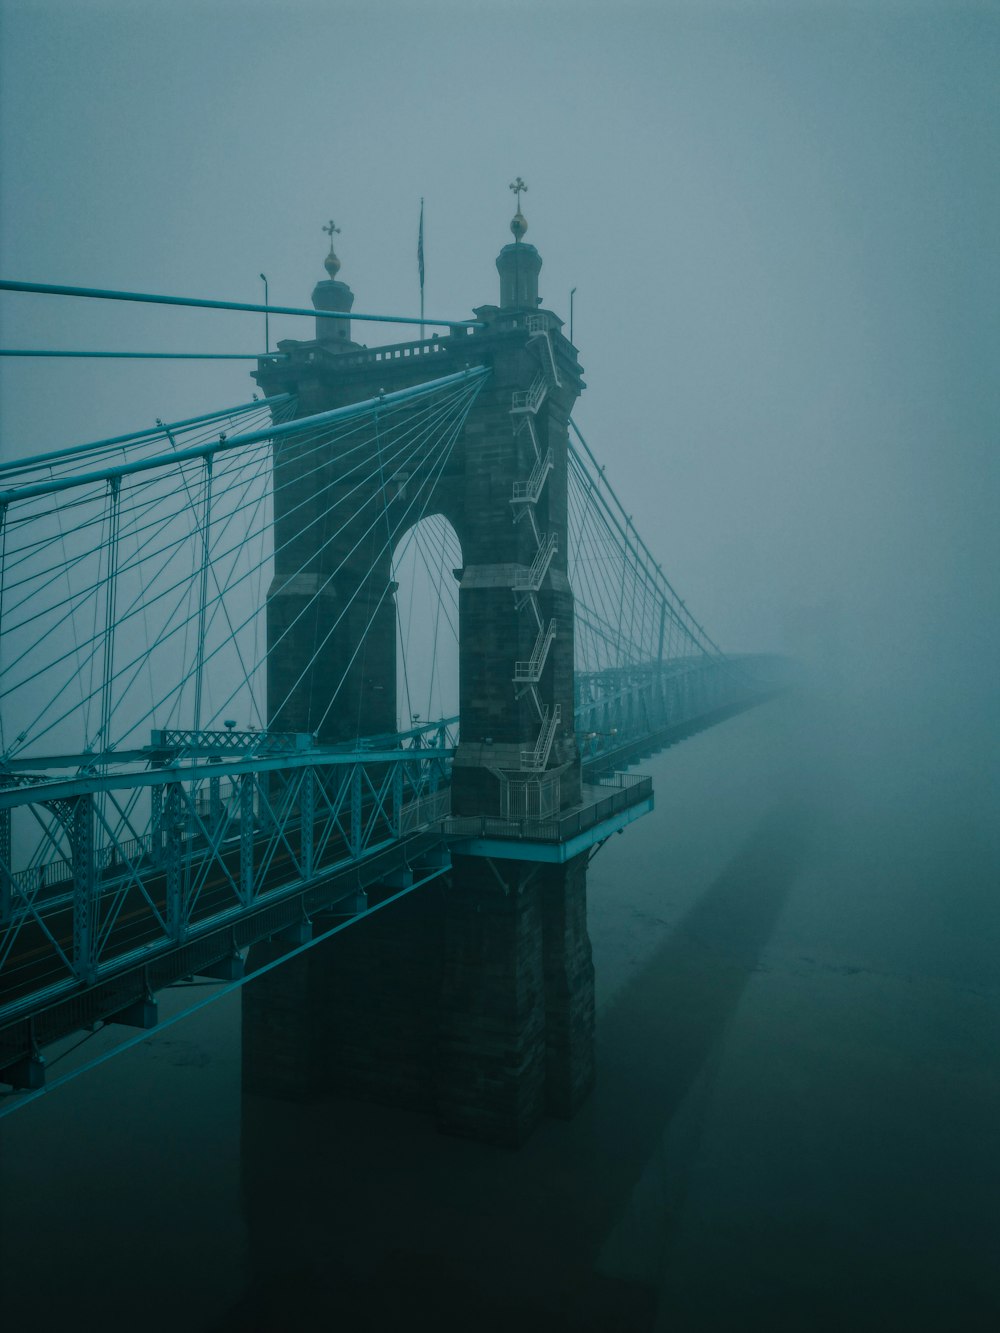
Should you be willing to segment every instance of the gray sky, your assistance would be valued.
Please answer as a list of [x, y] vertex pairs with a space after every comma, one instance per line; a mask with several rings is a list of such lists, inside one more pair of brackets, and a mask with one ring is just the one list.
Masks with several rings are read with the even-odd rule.
[[[589, 383], [576, 418], [665, 569], [711, 632], [730, 649], [796, 648], [827, 633], [844, 654], [909, 678], [932, 653], [984, 684], [984, 654], [995, 652], [997, 255], [1000, 10], [996, 4], [767, 3], [733, 4], [301, 3], [105, 3], [2, 0], [2, 274], [14, 278], [257, 301], [266, 271], [274, 302], [306, 305], [326, 248], [320, 226], [331, 214], [344, 229], [336, 244], [359, 311], [417, 313], [416, 236], [420, 195], [426, 198], [427, 312], [455, 319], [496, 296], [495, 254], [509, 238], [513, 176], [527, 179], [528, 238], [541, 250], [544, 304], [567, 316], [569, 288], [577, 286], [575, 335]], [[246, 400], [249, 363], [5, 363], [1, 366], [2, 455], [17, 456]], [[0, 295], [3, 346], [259, 351], [262, 317]], [[310, 335], [301, 321], [272, 319], [271, 337]], [[406, 331], [354, 328], [361, 340], [392, 341]]]

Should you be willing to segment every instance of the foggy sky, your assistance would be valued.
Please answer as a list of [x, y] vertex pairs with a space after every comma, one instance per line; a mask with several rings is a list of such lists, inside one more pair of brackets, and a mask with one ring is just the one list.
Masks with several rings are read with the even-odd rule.
[[[427, 313], [453, 319], [498, 296], [494, 256], [509, 239], [510, 180], [525, 177], [528, 239], [541, 250], [543, 302], [568, 319], [568, 290], [576, 286], [575, 336], [588, 385], [575, 417], [666, 572], [715, 638], [729, 649], [835, 652], [844, 669], [873, 666], [883, 680], [914, 681], [934, 669], [969, 694], [986, 696], [996, 655], [996, 421], [999, 7], [994, 4], [795, 4], [239, 3], [2, 3], [0, 244], [7, 278], [259, 301], [266, 272], [273, 302], [305, 305], [322, 269], [328, 216], [343, 228], [336, 245], [361, 312], [417, 314], [416, 235], [420, 196], [426, 197]], [[1, 364], [2, 456], [28, 454], [248, 400], [252, 363], [10, 362]], [[2, 346], [255, 352], [263, 349], [263, 317], [0, 294]], [[415, 336], [408, 329], [354, 325], [355, 338], [371, 343]], [[270, 338], [312, 336], [308, 322], [273, 317]]]

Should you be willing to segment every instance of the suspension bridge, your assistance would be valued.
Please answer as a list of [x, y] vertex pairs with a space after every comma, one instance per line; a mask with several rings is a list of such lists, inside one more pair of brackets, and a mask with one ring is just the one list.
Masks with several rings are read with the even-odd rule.
[[[430, 881], [447, 882], [450, 908], [436, 1040], [438, 1118], [447, 1129], [516, 1143], [544, 1110], [570, 1114], [592, 1081], [593, 984], [585, 917], [586, 864], [605, 839], [653, 808], [651, 779], [627, 771], [638, 759], [767, 698], [776, 687], [772, 661], [723, 653], [672, 587], [571, 416], [584, 383], [576, 349], [538, 297], [539, 258], [519, 209], [497, 262], [501, 299], [414, 341], [367, 348], [352, 340], [352, 294], [332, 247], [310, 311], [268, 306], [270, 312], [315, 315], [315, 338], [285, 342], [255, 359], [259, 396], [230, 408], [0, 465], [0, 1080], [12, 1090], [0, 1112], [46, 1088], [46, 1051], [71, 1034], [113, 1024], [143, 1032], [158, 1022], [157, 993], [191, 977], [255, 981], [244, 1025], [258, 1084], [285, 1087], [331, 1053], [330, 1023], [288, 1012], [288, 978], [321, 966], [320, 942]], [[3, 282], [0, 290], [255, 309], [242, 304]], [[420, 580], [428, 598], [418, 607], [408, 590]]]

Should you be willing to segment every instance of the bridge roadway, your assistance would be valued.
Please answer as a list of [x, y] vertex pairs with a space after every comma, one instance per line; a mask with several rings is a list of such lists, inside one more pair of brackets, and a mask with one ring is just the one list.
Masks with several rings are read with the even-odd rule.
[[[400, 801], [400, 781], [389, 791], [387, 751], [354, 756], [375, 778], [352, 778], [350, 809], [342, 792], [308, 820], [292, 808], [302, 800], [301, 788], [287, 788], [287, 772], [268, 779], [285, 783], [288, 811], [244, 841], [236, 800], [229, 799], [221, 827], [204, 823], [193, 833], [191, 817], [173, 852], [183, 878], [184, 928], [169, 935], [171, 873], [149, 846], [129, 864], [128, 848], [95, 876], [94, 900], [114, 907], [100, 951], [104, 959], [89, 983], [68, 972], [76, 944], [77, 890], [65, 879], [42, 886], [34, 898], [32, 918], [21, 926], [17, 951], [0, 970], [0, 1081], [26, 1089], [44, 1082], [43, 1047], [99, 1022], [152, 1028], [157, 1020], [156, 992], [193, 975], [236, 981], [243, 975], [243, 957], [250, 946], [266, 939], [286, 944], [289, 953], [339, 922], [358, 919], [386, 899], [417, 888], [450, 870], [452, 854], [535, 861], [564, 861], [595, 846], [654, 806], [651, 779], [614, 772], [771, 696], [774, 690], [761, 689], [716, 703], [704, 696], [698, 712], [637, 735], [624, 728], [584, 737], [584, 802], [545, 821], [450, 817], [447, 782], [407, 803]], [[407, 764], [440, 762], [452, 752], [429, 747], [405, 752]], [[248, 856], [260, 883], [251, 895], [239, 895]], [[322, 755], [303, 752], [299, 772], [321, 773]], [[258, 774], [256, 807], [255, 823], [267, 798], [267, 774]], [[215, 767], [216, 781], [240, 769], [240, 764]]]
[[[128, 959], [88, 988], [73, 984], [71, 995], [38, 1005], [34, 998], [61, 984], [66, 968], [56, 962], [50, 935], [68, 956], [73, 949], [74, 895], [53, 884], [51, 896], [36, 904], [47, 930], [34, 920], [24, 927], [17, 955], [4, 969], [0, 1011], [28, 1010], [0, 1028], [0, 1078], [17, 1086], [35, 1086], [44, 1070], [32, 1051], [99, 1021], [147, 1027], [156, 1025], [155, 992], [191, 974], [235, 981], [243, 974], [242, 952], [264, 939], [284, 940], [292, 950], [337, 918], [359, 918], [368, 910], [367, 891], [378, 888], [377, 901], [388, 891], [412, 890], [449, 871], [451, 847], [471, 855], [481, 854], [469, 828], [447, 830], [446, 800], [437, 801], [437, 818], [368, 851], [359, 861], [352, 856], [348, 838], [342, 833], [329, 837], [324, 858], [306, 884], [300, 873], [302, 821], [286, 823], [281, 847], [269, 854], [268, 887], [248, 910], [232, 907], [232, 887], [239, 874], [240, 838], [238, 830], [215, 852], [197, 844], [185, 846], [185, 872], [202, 883], [184, 944], [159, 947], [167, 904], [167, 872], [160, 870], [144, 877], [142, 888], [123, 873], [120, 862], [106, 868], [98, 887], [101, 898], [120, 891], [125, 895], [105, 947], [111, 959]], [[505, 854], [531, 860], [582, 836], [590, 846], [652, 807], [651, 779], [636, 779], [626, 785], [590, 787], [590, 801], [554, 825], [491, 821], [490, 838]], [[254, 835], [255, 852], [270, 850], [271, 836], [260, 831]], [[313, 821], [314, 838], [324, 832], [322, 819]], [[573, 834], [555, 841], [572, 819]], [[373, 802], [367, 802], [361, 818], [372, 814]]]
[[[180, 850], [185, 881], [196, 887], [182, 942], [165, 941], [163, 923], [168, 915], [168, 871], [153, 864], [149, 854], [129, 867], [117, 858], [101, 872], [94, 889], [97, 902], [115, 901], [114, 919], [101, 951], [107, 960], [90, 986], [68, 977], [64, 959], [73, 956], [76, 894], [63, 880], [43, 887], [33, 904], [36, 914], [21, 927], [16, 955], [6, 961], [0, 987], [0, 1079], [16, 1086], [36, 1086], [44, 1071], [37, 1050], [98, 1021], [152, 1027], [156, 1020], [155, 992], [193, 974], [234, 981], [242, 975], [242, 953], [264, 939], [283, 939], [291, 949], [305, 943], [334, 918], [357, 918], [369, 908], [365, 892], [379, 887], [374, 896], [417, 888], [449, 870], [452, 839], [445, 831], [449, 792], [446, 785], [432, 795], [403, 808], [397, 837], [386, 827], [360, 858], [353, 855], [349, 833], [323, 814], [312, 819], [313, 846], [322, 848], [307, 880], [301, 875], [305, 840], [301, 816], [285, 820], [277, 840], [273, 832], [258, 829], [253, 836], [254, 862], [266, 865], [266, 885], [249, 906], [233, 903], [244, 850], [238, 825], [214, 848], [203, 835], [185, 838]], [[596, 789], [600, 795], [575, 814], [575, 836], [594, 830], [602, 838], [652, 806], [651, 783], [648, 779]], [[559, 846], [560, 825], [533, 827], [523, 822], [499, 828], [495, 820], [491, 836], [523, 859], [533, 852], [542, 857]], [[378, 797], [368, 794], [355, 818], [366, 826], [380, 821]]]

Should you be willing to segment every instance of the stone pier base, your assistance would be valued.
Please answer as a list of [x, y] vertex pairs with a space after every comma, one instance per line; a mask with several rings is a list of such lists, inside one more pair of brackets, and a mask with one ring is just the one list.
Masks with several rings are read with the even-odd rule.
[[[309, 1099], [331, 1093], [416, 1109], [434, 1109], [434, 1056], [441, 974], [443, 915], [442, 885], [434, 882], [322, 942], [243, 988], [243, 1090], [292, 1099]], [[274, 955], [275, 946], [260, 945], [250, 952], [249, 969]], [[396, 891], [375, 887], [368, 892], [369, 906]], [[314, 924], [318, 933], [331, 923], [320, 918]]]
[[546, 1027], [546, 1113], [566, 1119], [575, 1113], [592, 1088], [595, 1076], [594, 1043], [595, 1019], [594, 974], [591, 946], [587, 927], [586, 856], [579, 856], [567, 865], [546, 867], [541, 876]]
[[512, 1146], [523, 1143], [544, 1112], [546, 1067], [542, 913], [537, 878], [530, 865], [514, 862], [495, 863], [495, 869], [480, 858], [455, 857], [445, 934], [438, 1054], [437, 1109], [439, 1127], [446, 1131]]
[[[247, 985], [243, 990], [244, 1087], [247, 1092], [302, 1099], [335, 1093], [434, 1113], [441, 1130], [513, 1147], [523, 1143], [544, 1113], [569, 1118], [584, 1100], [594, 1080], [594, 977], [586, 919], [586, 856], [563, 867], [457, 856], [450, 876], [421, 889]], [[266, 944], [249, 963], [268, 956]]]

